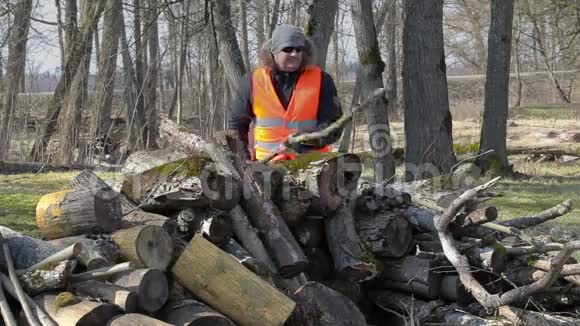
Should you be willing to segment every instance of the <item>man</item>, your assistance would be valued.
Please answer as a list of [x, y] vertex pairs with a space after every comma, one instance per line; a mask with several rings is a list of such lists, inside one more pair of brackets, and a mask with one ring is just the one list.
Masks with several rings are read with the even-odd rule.
[[313, 65], [314, 49], [313, 43], [295, 26], [285, 24], [279, 26], [274, 30], [271, 40], [266, 41], [260, 51], [260, 67], [242, 77], [238, 91], [232, 104], [229, 124], [231, 128], [236, 130], [248, 149], [248, 135], [251, 123], [254, 122], [252, 158], [258, 160], [268, 157], [272, 154], [279, 153], [273, 160], [294, 159], [294, 152], [303, 153], [313, 151], [328, 151], [328, 145], [337, 141], [342, 131], [338, 130], [329, 137], [308, 143], [299, 144], [290, 151], [282, 145], [288, 136], [323, 129], [341, 116], [342, 112], [335, 84], [331, 77], [317, 66]]

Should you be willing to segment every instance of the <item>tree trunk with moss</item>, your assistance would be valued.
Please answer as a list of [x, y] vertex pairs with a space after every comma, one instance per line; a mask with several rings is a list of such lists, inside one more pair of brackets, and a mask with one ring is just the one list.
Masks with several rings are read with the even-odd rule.
[[309, 9], [310, 16], [306, 28], [306, 34], [313, 41], [316, 46], [317, 54], [317, 63], [324, 71], [326, 64], [327, 52], [334, 26], [335, 17], [338, 10], [338, 0], [314, 0]]
[[[384, 87], [382, 76], [385, 66], [381, 58], [373, 16], [371, 0], [351, 0], [352, 16], [362, 77], [362, 94], [361, 98], [365, 99], [376, 89]], [[392, 147], [389, 123], [387, 113], [387, 109], [388, 101], [384, 98], [380, 98], [370, 107], [365, 110], [367, 119], [370, 145], [374, 158], [374, 177], [375, 181], [379, 182], [390, 179], [394, 176], [395, 170], [394, 160], [391, 153]]]
[[443, 0], [426, 1], [414, 0], [404, 1], [403, 10], [404, 23], [403, 34], [403, 96], [406, 146], [405, 151], [405, 160], [406, 178], [410, 180], [427, 178], [449, 172], [456, 161], [453, 151], [452, 128], [452, 118], [449, 108], [447, 81], [444, 49], [442, 20], [443, 16]]
[[488, 41], [488, 52], [487, 75], [485, 89], [485, 100], [483, 120], [480, 142], [480, 154], [493, 149], [493, 153], [480, 158], [480, 166], [485, 170], [494, 167], [505, 173], [510, 169], [507, 154], [507, 120], [509, 104], [509, 91], [511, 47], [514, 4], [513, 0], [491, 0], [491, 23]]
[[4, 96], [2, 100], [2, 109], [0, 121], [0, 161], [8, 156], [10, 141], [9, 143], [10, 123], [16, 106], [20, 83], [24, 75], [25, 62], [26, 56], [26, 48], [32, 8], [32, 0], [19, 0], [14, 7], [14, 20], [15, 24], [12, 27], [10, 38], [10, 45], [8, 59], [6, 67], [6, 75], [3, 79], [2, 91]]

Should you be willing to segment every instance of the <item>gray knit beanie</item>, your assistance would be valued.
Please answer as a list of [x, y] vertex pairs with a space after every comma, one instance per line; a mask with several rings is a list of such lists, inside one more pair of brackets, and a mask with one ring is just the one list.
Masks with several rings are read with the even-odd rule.
[[306, 43], [306, 38], [301, 29], [293, 25], [287, 24], [283, 24], [276, 27], [272, 34], [271, 44], [270, 49], [273, 54], [280, 52], [283, 48], [288, 47], [304, 47]]

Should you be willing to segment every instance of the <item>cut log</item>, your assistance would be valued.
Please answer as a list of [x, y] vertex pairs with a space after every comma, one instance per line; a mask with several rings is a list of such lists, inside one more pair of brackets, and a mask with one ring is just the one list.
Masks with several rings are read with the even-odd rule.
[[334, 216], [324, 220], [325, 226], [326, 240], [332, 256], [335, 267], [341, 278], [354, 281], [364, 281], [369, 280], [375, 277], [377, 273], [377, 269], [373, 261], [373, 256], [371, 252], [365, 249], [355, 229], [355, 221], [350, 208], [343, 205], [338, 210]]
[[273, 200], [276, 205], [279, 209], [282, 217], [288, 226], [293, 226], [297, 225], [302, 222], [305, 215], [308, 211], [311, 205], [313, 194], [298, 182], [294, 176], [290, 175], [286, 175], [284, 178], [282, 189], [279, 195], [274, 197]]
[[[56, 322], [52, 318], [31, 298], [25, 293], [24, 296], [27, 302], [31, 308], [37, 319], [43, 326], [57, 326]], [[16, 290], [8, 277], [2, 273], [0, 273], [0, 282], [4, 288], [12, 297], [16, 298], [17, 296]]]
[[380, 283], [384, 288], [395, 289], [414, 294], [420, 297], [428, 299], [435, 299], [439, 296], [441, 284], [441, 274], [436, 272], [437, 262], [433, 259], [428, 257], [416, 256], [409, 256], [397, 261], [384, 262], [382, 273], [379, 275]]
[[233, 234], [233, 227], [231, 218], [223, 212], [209, 208], [199, 209], [188, 208], [180, 211], [174, 215], [179, 227], [180, 232], [184, 233], [188, 236], [184, 239], [189, 239], [196, 234], [200, 233], [207, 237], [211, 242], [219, 246], [221, 246], [227, 243]]
[[234, 257], [243, 265], [251, 271], [265, 279], [270, 279], [272, 274], [269, 270], [265, 265], [258, 261], [253, 257], [238, 243], [234, 239], [230, 239], [228, 243], [224, 245], [222, 249]]
[[240, 205], [238, 205], [232, 209], [229, 214], [231, 219], [234, 233], [241, 243], [242, 245], [255, 259], [268, 268], [269, 272], [273, 274], [277, 272], [277, 270], [255, 228], [251, 224], [248, 217]]
[[96, 326], [105, 324], [109, 320], [120, 313], [119, 309], [115, 305], [82, 300], [75, 297], [72, 293], [64, 292], [58, 295], [50, 294], [43, 294], [34, 298], [35, 302], [48, 313], [49, 316], [60, 325]]
[[[10, 249], [14, 262], [15, 268], [18, 270], [24, 270], [40, 262], [44, 259], [58, 252], [60, 250], [47, 242], [42, 240], [27, 236], [6, 227], [0, 225], [0, 234]], [[0, 266], [2, 270], [6, 270], [5, 260], [2, 250], [0, 250]]]
[[402, 210], [395, 210], [398, 212], [404, 212], [405, 216], [409, 217], [409, 222], [417, 229], [423, 232], [429, 232], [436, 233], [436, 230], [434, 220], [436, 214], [431, 211], [421, 208], [415, 206], [411, 206], [407, 208]]
[[[240, 158], [244, 157], [239, 150], [246, 150], [241, 148], [241, 143], [237, 139], [237, 134], [233, 132], [234, 133], [218, 135], [218, 139], [221, 145], [232, 150], [235, 153], [240, 155], [230, 155], [229, 157], [232, 161], [231, 165], [239, 168], [238, 173], [243, 176], [244, 192], [240, 202], [244, 210], [250, 218], [252, 223], [259, 231], [265, 246], [276, 265], [279, 275], [286, 278], [291, 278], [303, 272], [307, 265], [307, 260], [302, 250], [281, 216], [279, 211], [269, 198], [264, 193], [254, 176], [254, 172], [253, 168]], [[216, 151], [225, 152], [224, 150], [220, 149], [216, 147]]]
[[121, 219], [122, 227], [124, 228], [128, 228], [139, 225], [150, 225], [162, 227], [165, 230], [171, 235], [175, 234], [177, 229], [177, 225], [176, 221], [167, 217], [162, 215], [144, 211], [140, 209], [136, 209], [124, 215]]
[[468, 293], [463, 285], [460, 280], [458, 275], [446, 275], [442, 277], [440, 295], [442, 299], [449, 301], [455, 302], [461, 305], [465, 305], [472, 301], [473, 297]]
[[119, 230], [112, 235], [112, 240], [119, 246], [122, 258], [134, 262], [137, 267], [145, 267], [159, 269], [163, 271], [167, 268], [172, 258], [173, 246], [173, 241], [170, 235], [161, 227], [150, 225], [145, 225], [141, 226], [136, 226], [129, 229]]
[[339, 209], [351, 192], [356, 189], [358, 180], [362, 172], [362, 164], [359, 157], [353, 154], [343, 154], [335, 157], [324, 159], [318, 162], [312, 162], [308, 168], [304, 170], [300, 170], [296, 173], [296, 177], [301, 181], [312, 194], [320, 199], [320, 204], [323, 211], [321, 213], [325, 216], [330, 216]]
[[138, 151], [131, 154], [126, 160], [121, 172], [125, 175], [135, 175], [170, 162], [184, 159], [189, 156], [187, 153], [171, 148], [165, 148], [163, 149], [148, 151]]
[[116, 285], [127, 289], [137, 294], [139, 307], [149, 313], [154, 313], [161, 309], [167, 301], [169, 293], [167, 278], [164, 273], [157, 269], [136, 269], [138, 270], [129, 271], [117, 274], [112, 277], [111, 282]]
[[445, 305], [441, 300], [427, 302], [417, 299], [410, 295], [394, 291], [386, 290], [381, 291], [374, 291], [369, 294], [371, 298], [376, 305], [390, 312], [394, 311], [409, 317], [405, 322], [421, 324], [420, 325], [432, 323], [441, 323], [444, 325], [457, 325], [482, 326], [501, 325], [467, 313], [453, 305]]
[[[120, 193], [119, 198], [121, 205], [122, 213], [121, 222], [122, 228], [128, 228], [137, 225], [155, 225], [160, 226], [167, 230], [171, 234], [175, 233], [176, 226], [176, 222], [164, 216], [143, 211], [137, 208], [137, 205], [130, 200], [124, 195]], [[101, 179], [90, 170], [85, 170], [78, 174], [69, 185], [72, 189], [79, 190], [83, 189], [93, 191], [94, 193], [103, 187], [108, 186], [106, 182]]]
[[295, 306], [294, 302], [244, 267], [235, 259], [199, 235], [196, 235], [173, 267], [172, 272], [178, 281], [198, 297], [239, 324], [250, 325], [281, 325], [285, 322]]
[[305, 251], [309, 261], [309, 264], [306, 272], [310, 280], [319, 282], [328, 279], [331, 274], [333, 270], [333, 264], [332, 260], [330, 256], [324, 249], [318, 248], [306, 248]]
[[83, 281], [72, 285], [72, 291], [78, 296], [85, 297], [89, 297], [99, 302], [99, 300], [116, 305], [121, 311], [128, 313], [135, 312], [137, 309], [138, 301], [138, 297], [136, 293], [130, 291], [125, 288], [109, 283], [93, 280]]
[[580, 319], [555, 315], [546, 313], [543, 313], [520, 309], [512, 306], [501, 306], [498, 310], [499, 315], [510, 321], [514, 326], [525, 325], [539, 325], [558, 326], [565, 325], [567, 326], [580, 324]]
[[358, 190], [360, 192], [356, 198], [356, 208], [358, 213], [365, 214], [371, 214], [380, 211], [384, 211], [393, 208], [407, 208], [411, 203], [411, 198], [410, 194], [383, 184], [375, 184], [361, 183]]
[[306, 219], [301, 223], [293, 228], [293, 233], [298, 241], [302, 247], [307, 248], [315, 248], [319, 247], [323, 244], [325, 240], [324, 229], [324, 224], [322, 220], [314, 219]]
[[119, 250], [116, 244], [109, 240], [103, 239], [90, 239], [83, 236], [77, 236], [73, 237], [70, 237], [52, 240], [48, 242], [58, 248], [61, 248], [76, 243], [82, 244], [82, 249], [77, 257], [78, 262], [87, 268], [87, 270], [91, 270], [113, 265], [118, 260], [119, 254]]
[[408, 222], [408, 218], [400, 214], [396, 213], [385, 212], [372, 215], [356, 215], [356, 230], [361, 240], [365, 242], [371, 252], [377, 256], [388, 258], [399, 258], [409, 253], [413, 245], [412, 225]]
[[75, 242], [61, 250], [26, 269], [21, 270], [17, 270], [17, 273], [21, 275], [39, 269], [43, 268], [50, 264], [57, 264], [64, 261], [77, 257], [81, 253], [83, 249], [83, 244], [79, 242]]
[[314, 324], [309, 325], [331, 326], [350, 325], [366, 325], [366, 321], [364, 316], [353, 302], [340, 293], [320, 283], [314, 282], [308, 282], [297, 291], [294, 295], [296, 302], [304, 306], [308, 306], [313, 307], [316, 312], [317, 317]]
[[87, 233], [110, 232], [117, 230], [121, 227], [121, 217], [122, 213], [119, 199], [117, 193], [113, 191], [110, 187], [103, 187], [102, 189], [93, 194], [93, 192], [88, 190], [66, 190], [45, 195], [39, 201], [36, 207], [36, 219], [37, 225], [42, 235], [49, 239], [54, 239], [71, 236], [80, 235]]
[[159, 313], [160, 319], [173, 325], [194, 326], [212, 325], [213, 326], [234, 326], [235, 324], [230, 320], [228, 318], [217, 312], [201, 302], [196, 300], [183, 300], [185, 301], [170, 303]]
[[462, 217], [460, 221], [456, 221], [454, 226], [461, 228], [470, 226], [475, 225], [480, 225], [489, 222], [495, 221], [498, 216], [498, 212], [496, 207], [492, 206], [480, 208], [470, 213], [466, 216]]
[[39, 269], [27, 272], [19, 276], [19, 278], [26, 293], [30, 295], [34, 295], [51, 290], [58, 290], [66, 288], [74, 266], [75, 264], [70, 261], [65, 261], [58, 263], [49, 269]]
[[150, 317], [146, 315], [132, 313], [130, 314], [126, 314], [115, 317], [108, 322], [105, 326], [171, 326], [171, 324], [166, 323], [160, 320]]
[[134, 263], [130, 262], [124, 262], [126, 263], [121, 263], [113, 266], [100, 268], [98, 269], [88, 271], [83, 273], [78, 274], [74, 274], [70, 277], [72, 281], [77, 282], [89, 280], [94, 279], [107, 279], [113, 276], [113, 275], [127, 271], [131, 271], [135, 268]]

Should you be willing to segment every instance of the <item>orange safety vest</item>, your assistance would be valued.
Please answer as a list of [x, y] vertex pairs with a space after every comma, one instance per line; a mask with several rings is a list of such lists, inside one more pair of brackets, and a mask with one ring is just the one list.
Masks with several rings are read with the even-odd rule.
[[[296, 155], [282, 152], [284, 142], [289, 136], [297, 132], [306, 132], [316, 130], [322, 77], [322, 70], [316, 66], [309, 66], [300, 74], [287, 108], [284, 108], [277, 94], [268, 69], [262, 67], [255, 70], [252, 77], [252, 92], [253, 112], [255, 116], [254, 137], [254, 159], [259, 160], [269, 156], [273, 153], [280, 152], [273, 160], [283, 160], [294, 159]], [[316, 151], [328, 152], [328, 146]]]

